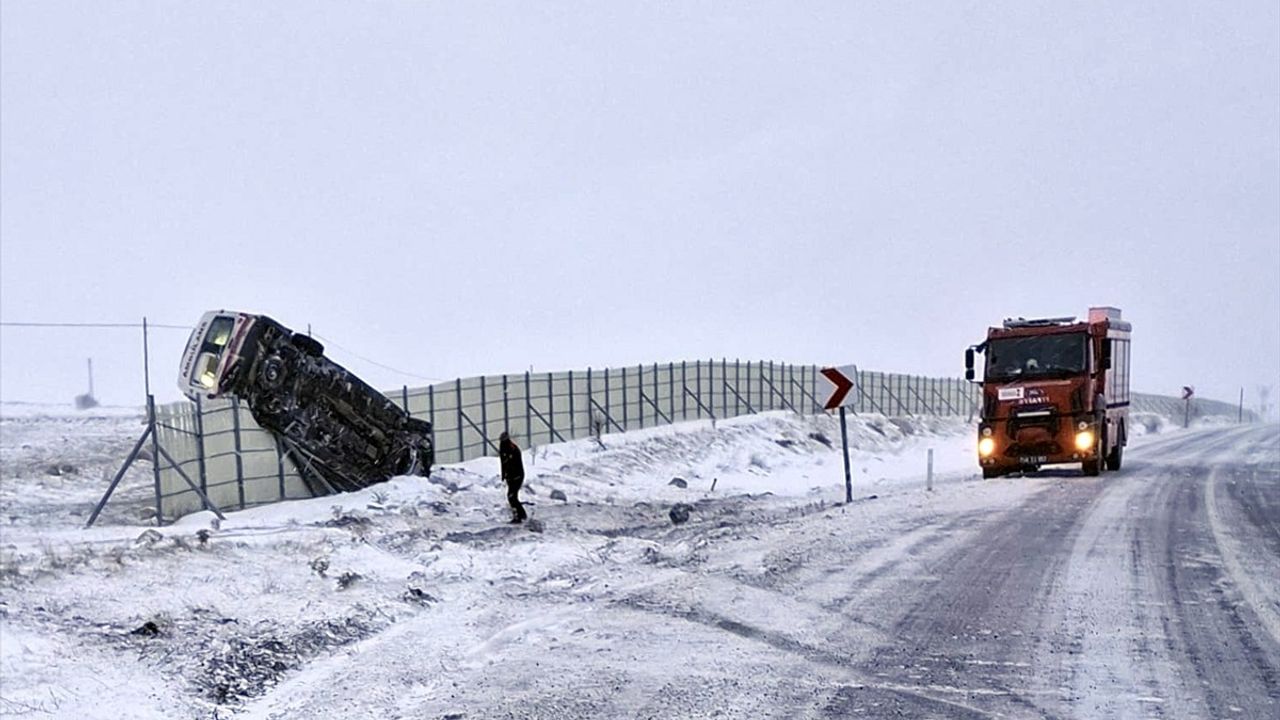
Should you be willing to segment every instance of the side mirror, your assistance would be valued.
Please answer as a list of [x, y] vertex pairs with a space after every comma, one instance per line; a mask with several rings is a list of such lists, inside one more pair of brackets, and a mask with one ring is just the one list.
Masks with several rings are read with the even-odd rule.
[[972, 381], [975, 375], [974, 370], [975, 354], [974, 349], [971, 347], [965, 350], [965, 379]]

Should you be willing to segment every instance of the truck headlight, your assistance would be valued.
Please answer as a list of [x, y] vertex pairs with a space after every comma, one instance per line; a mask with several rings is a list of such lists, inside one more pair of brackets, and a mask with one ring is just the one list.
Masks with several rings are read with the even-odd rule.
[[988, 427], [984, 427], [981, 431], [981, 435], [984, 437], [990, 437], [993, 433], [992, 428]]
[[978, 447], [979, 454], [983, 457], [988, 457], [994, 453], [996, 445], [995, 440], [990, 437], [984, 437], [979, 440]]
[[1089, 430], [1084, 430], [1076, 434], [1075, 439], [1075, 445], [1077, 450], [1086, 451], [1093, 449], [1095, 442], [1095, 436], [1093, 432]]
[[200, 377], [200, 382], [205, 388], [210, 389], [214, 387], [216, 380], [214, 373], [211, 371], [205, 370]]

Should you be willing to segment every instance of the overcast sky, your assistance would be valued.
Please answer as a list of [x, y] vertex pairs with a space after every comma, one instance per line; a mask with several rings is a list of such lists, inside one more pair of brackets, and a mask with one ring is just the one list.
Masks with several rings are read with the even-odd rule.
[[[1004, 317], [1084, 314], [1090, 304], [1118, 305], [1134, 325], [1134, 389], [1174, 394], [1183, 383], [1229, 401], [1280, 379], [1280, 7], [1276, 2], [929, 3], [148, 3], [4, 0], [0, 14], [0, 315], [6, 322], [155, 322], [190, 326], [208, 308], [261, 312], [329, 339], [332, 356], [381, 388], [425, 382], [368, 364], [333, 343], [389, 366], [432, 378], [714, 357], [770, 359], [951, 376], [962, 371], [962, 351]], [[0, 399], [66, 402], [85, 388], [85, 358], [93, 356], [104, 403], [141, 403], [141, 339], [129, 330], [45, 330], [5, 327], [0, 336]], [[160, 400], [176, 399], [175, 375], [186, 332], [161, 330], [153, 335], [152, 379]]]

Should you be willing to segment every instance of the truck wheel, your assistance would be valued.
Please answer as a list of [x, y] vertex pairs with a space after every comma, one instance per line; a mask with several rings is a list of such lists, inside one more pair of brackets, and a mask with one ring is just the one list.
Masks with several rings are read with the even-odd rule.
[[1121, 469], [1123, 452], [1123, 443], [1118, 441], [1110, 453], [1106, 456], [1106, 469], [1110, 471], [1117, 471]]
[[292, 342], [296, 348], [306, 355], [315, 357], [323, 354], [324, 347], [320, 342], [307, 335], [296, 333], [292, 337]]
[[286, 368], [283, 359], [277, 355], [273, 355], [266, 358], [263, 362], [258, 374], [258, 380], [260, 385], [268, 389], [275, 389], [283, 385], [286, 375]]
[[1103, 467], [1103, 461], [1102, 457], [1107, 443], [1107, 433], [1104, 425], [1102, 432], [1095, 450], [1095, 459], [1083, 462], [1082, 467], [1085, 476], [1093, 477], [1100, 475]]

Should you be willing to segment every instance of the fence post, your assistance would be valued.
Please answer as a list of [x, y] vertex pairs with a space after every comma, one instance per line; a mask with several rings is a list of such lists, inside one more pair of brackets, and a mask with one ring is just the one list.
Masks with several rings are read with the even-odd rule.
[[607, 366], [604, 370], [605, 396], [605, 412], [608, 417], [611, 418], [615, 417], [611, 403], [611, 395], [609, 375], [609, 369]]
[[286, 498], [284, 459], [281, 441], [278, 436], [273, 435], [277, 458], [278, 490], [279, 500], [284, 501]]
[[488, 456], [487, 439], [488, 426], [487, 423], [487, 393], [485, 376], [481, 374], [480, 379], [481, 383], [480, 387], [481, 391], [481, 447], [484, 456]]
[[701, 365], [700, 359], [695, 361], [695, 379], [696, 389], [694, 393], [696, 400], [697, 398], [696, 415], [697, 419], [701, 419], [702, 406], [701, 397]]
[[199, 395], [197, 395], [196, 404], [196, 417], [197, 453], [200, 487], [201, 492], [208, 495], [207, 484], [206, 458], [203, 427], [203, 410], [202, 401]]
[[592, 373], [592, 369], [588, 366], [587, 373], [587, 395], [588, 427], [590, 435], [595, 435], [595, 423], [594, 419]]
[[756, 363], [757, 407], [764, 411], [766, 401], [764, 385], [764, 361], [759, 359]]
[[624, 431], [628, 429], [629, 425], [628, 396], [627, 369], [625, 365], [622, 368], [621, 388], [622, 398], [622, 424]]
[[[741, 358], [735, 358], [734, 365], [734, 386], [731, 388], [734, 393], [734, 414], [739, 416], [743, 414], [742, 406], [746, 400], [742, 394], [743, 390], [741, 384]], [[745, 403], [749, 406], [751, 404]], [[752, 405], [751, 409], [754, 409]]]
[[784, 364], [784, 376], [787, 389], [789, 404], [792, 408], [795, 408], [794, 371], [794, 364]]
[[[554, 380], [552, 372], [547, 372], [547, 386], [548, 396], [547, 400], [549, 433], [549, 443], [556, 435], [554, 424], [555, 420], [554, 401]], [[572, 436], [568, 437], [571, 441]]]
[[775, 361], [771, 360], [769, 362], [769, 375], [770, 397], [770, 411], [778, 408], [773, 404], [777, 402], [776, 380]]
[[681, 412], [682, 420], [687, 421], [687, 396], [688, 392], [687, 383], [687, 361], [682, 361], [681, 366], [681, 383], [682, 387], [681, 398]]
[[[509, 376], [504, 373], [502, 377], [503, 422], [503, 431], [510, 433], [509, 389], [508, 384]], [[487, 435], [487, 425], [486, 427], [486, 437]]]
[[[147, 397], [148, 417], [148, 425], [151, 444], [153, 479], [157, 513], [156, 520], [158, 526], [163, 524], [163, 513], [162, 502], [163, 498], [162, 479], [160, 468], [160, 456], [158, 450], [159, 444], [156, 412], [153, 396], [148, 393]], [[144, 334], [144, 346], [145, 344], [145, 332]]]
[[575, 414], [574, 401], [575, 386], [573, 380], [573, 372], [571, 369], [568, 373], [568, 389], [570, 432], [571, 439], [576, 437], [576, 421], [574, 415]]
[[669, 361], [668, 368], [669, 402], [669, 416], [674, 424], [675, 413], [674, 374], [674, 363]]
[[[810, 395], [813, 400], [813, 414], [818, 414], [821, 410], [817, 398], [816, 377], [818, 373], [818, 366], [809, 366]], [[859, 392], [859, 397], [855, 400], [856, 404], [861, 402], [861, 396]], [[857, 374], [855, 369], [855, 375], [854, 380], [857, 381]]]
[[644, 429], [644, 365], [636, 365], [636, 420], [640, 425], [640, 429]]
[[729, 412], [727, 400], [728, 396], [727, 369], [727, 358], [722, 357], [721, 380], [722, 409], [721, 412], [722, 416], [728, 415]]
[[434, 438], [436, 425], [434, 393], [434, 385], [429, 385], [428, 388], [429, 421], [432, 427], [433, 447], [434, 445]]
[[[659, 365], [655, 362], [653, 366], [653, 390], [654, 396], [653, 400], [655, 411], [655, 427], [658, 423], [658, 412], [660, 395], [659, 386]], [[674, 423], [674, 415], [669, 415], [670, 420]]]
[[463, 423], [464, 412], [462, 405], [462, 398], [463, 398], [460, 377], [456, 381], [455, 390], [456, 396], [455, 400], [457, 416], [458, 462], [462, 462], [466, 459], [464, 450], [465, 446], [464, 442]]
[[411, 415], [409, 410], [408, 395], [407, 385], [402, 385], [402, 405], [405, 413]]
[[232, 396], [233, 437], [234, 441], [235, 459], [237, 485], [239, 505], [240, 509], [245, 509], [246, 505], [242, 458], [241, 425], [239, 416], [240, 402], [238, 396]]
[[[532, 414], [531, 411], [532, 406], [531, 387], [530, 373], [526, 370], [525, 377], [525, 389], [526, 421], [525, 432], [527, 435], [526, 441], [531, 448], [533, 444], [533, 429], [531, 419]], [[549, 435], [548, 444], [552, 441], [553, 437]]]

